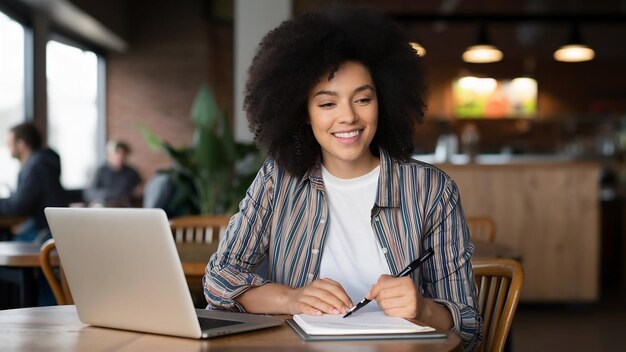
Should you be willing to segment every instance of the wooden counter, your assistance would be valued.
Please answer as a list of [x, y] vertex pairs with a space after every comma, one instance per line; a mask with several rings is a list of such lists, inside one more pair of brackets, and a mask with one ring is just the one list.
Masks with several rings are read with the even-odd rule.
[[511, 247], [521, 254], [525, 277], [521, 300], [528, 302], [590, 302], [598, 299], [600, 271], [599, 260], [599, 203], [599, 181], [600, 165], [595, 163], [575, 162], [556, 163], [518, 163], [494, 165], [474, 164], [459, 165], [441, 164], [435, 165], [447, 173], [456, 181], [461, 193], [461, 200], [466, 216], [490, 216], [496, 223], [496, 243]]

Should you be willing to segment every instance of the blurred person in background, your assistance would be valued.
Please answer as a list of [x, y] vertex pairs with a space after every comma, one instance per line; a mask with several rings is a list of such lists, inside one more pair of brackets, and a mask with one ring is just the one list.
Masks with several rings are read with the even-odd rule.
[[35, 241], [42, 242], [50, 236], [44, 213], [44, 208], [50, 206], [68, 206], [67, 195], [60, 182], [61, 166], [59, 155], [51, 149], [42, 147], [42, 138], [40, 133], [32, 123], [22, 123], [11, 128], [7, 136], [6, 143], [12, 156], [20, 161], [21, 167], [18, 177], [17, 190], [8, 197], [0, 200], [0, 216], [19, 216], [28, 217], [27, 221], [19, 227], [19, 231], [15, 233], [14, 241]]
[[142, 193], [142, 181], [137, 171], [132, 167], [127, 164], [131, 149], [125, 142], [117, 140], [110, 140], [107, 145], [107, 162], [98, 169], [92, 186], [87, 189], [84, 194], [85, 200], [90, 206], [128, 207], [136, 204]]

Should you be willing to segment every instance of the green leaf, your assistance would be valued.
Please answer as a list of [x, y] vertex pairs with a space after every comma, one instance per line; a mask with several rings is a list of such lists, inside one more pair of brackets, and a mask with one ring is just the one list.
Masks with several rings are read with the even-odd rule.
[[234, 135], [231, 128], [224, 111], [220, 111], [219, 116], [219, 122], [221, 127], [220, 132], [222, 148], [225, 154], [225, 158], [228, 162], [232, 164], [237, 160], [236, 151], [236, 143], [234, 139]]
[[217, 119], [220, 112], [213, 94], [209, 87], [205, 84], [203, 84], [196, 96], [192, 105], [191, 112], [191, 119], [198, 127], [212, 129], [216, 127]]
[[252, 144], [236, 143], [226, 112], [218, 108], [213, 94], [208, 86], [202, 85], [195, 98], [191, 110], [191, 118], [196, 126], [191, 147], [176, 148], [160, 138], [144, 126], [138, 126], [139, 130], [151, 148], [165, 153], [173, 161], [172, 178], [177, 186], [177, 192], [172, 204], [173, 208], [182, 211], [193, 211], [205, 214], [233, 213], [265, 159], [261, 152]]
[[193, 150], [188, 148], [176, 149], [169, 144], [165, 143], [165, 151], [172, 161], [174, 169], [175, 169], [189, 177], [194, 177], [197, 172], [197, 167], [193, 160]]
[[196, 141], [193, 158], [198, 166], [198, 171], [201, 175], [210, 173], [216, 169], [223, 168], [224, 161], [219, 139], [213, 132], [206, 129], [197, 129], [194, 134], [194, 138]]
[[141, 134], [151, 150], [156, 151], [164, 151], [164, 141], [162, 140], [155, 134], [149, 129], [145, 126], [140, 123], [137, 127], [140, 133]]

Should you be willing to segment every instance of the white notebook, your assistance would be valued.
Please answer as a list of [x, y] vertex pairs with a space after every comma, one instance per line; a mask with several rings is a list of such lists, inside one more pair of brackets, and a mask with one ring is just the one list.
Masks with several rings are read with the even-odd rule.
[[341, 315], [329, 315], [315, 316], [302, 314], [298, 315], [294, 315], [293, 319], [308, 335], [344, 335], [367, 334], [394, 334], [403, 333], [430, 332], [436, 330], [428, 326], [421, 326], [408, 321], [402, 318], [392, 317], [387, 316], [381, 311], [374, 311], [372, 312], [359, 312], [346, 318]]

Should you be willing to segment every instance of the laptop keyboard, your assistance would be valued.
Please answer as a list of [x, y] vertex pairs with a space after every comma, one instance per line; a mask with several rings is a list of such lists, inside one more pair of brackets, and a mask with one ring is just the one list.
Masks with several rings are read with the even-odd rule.
[[217, 319], [215, 319], [202, 317], [198, 317], [198, 320], [200, 324], [200, 327], [202, 331], [212, 329], [228, 326], [229, 326], [241, 324], [244, 322], [236, 321]]

